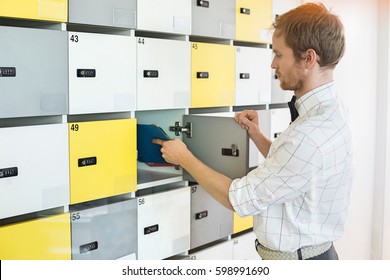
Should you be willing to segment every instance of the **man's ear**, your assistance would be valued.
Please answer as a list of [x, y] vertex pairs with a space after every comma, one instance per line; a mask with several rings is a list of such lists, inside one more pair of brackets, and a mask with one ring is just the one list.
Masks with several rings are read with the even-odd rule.
[[318, 62], [319, 58], [319, 57], [314, 49], [308, 49], [306, 52], [305, 61], [306, 67], [311, 68]]

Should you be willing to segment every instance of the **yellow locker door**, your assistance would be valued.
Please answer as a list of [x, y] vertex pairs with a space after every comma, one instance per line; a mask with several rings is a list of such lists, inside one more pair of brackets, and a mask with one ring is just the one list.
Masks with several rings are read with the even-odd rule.
[[255, 1], [251, 0], [236, 0], [236, 40], [254, 42], [271, 43], [272, 19], [272, 0], [259, 0]]
[[192, 83], [191, 88], [191, 107], [208, 107], [229, 106], [234, 105], [235, 93], [235, 46], [204, 43], [192, 43], [192, 53], [191, 57], [192, 63], [191, 79]]
[[117, 120], [69, 123], [70, 177], [70, 200], [72, 204], [133, 192], [136, 190], [136, 119], [124, 119], [122, 120]]
[[234, 212], [233, 229], [233, 234], [238, 233], [253, 227], [253, 218], [252, 216], [248, 216], [244, 218], [241, 218], [238, 214]]
[[24, 222], [8, 225], [0, 227], [0, 259], [5, 260], [71, 260], [71, 254], [70, 213], [61, 214]]
[[68, 0], [0, 0], [0, 16], [18, 18], [32, 19], [41, 20], [53, 21], [58, 22], [67, 22], [68, 14]]

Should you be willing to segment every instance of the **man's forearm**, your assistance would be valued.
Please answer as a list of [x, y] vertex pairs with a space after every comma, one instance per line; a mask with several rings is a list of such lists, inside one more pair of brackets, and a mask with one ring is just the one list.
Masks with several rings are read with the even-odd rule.
[[186, 159], [180, 165], [189, 172], [193, 177], [212, 197], [218, 201], [223, 205], [229, 209], [234, 211], [234, 210], [229, 200], [229, 190], [232, 180], [228, 177], [214, 170], [206, 165], [190, 153]]
[[272, 142], [265, 134], [260, 131], [259, 132], [259, 133], [255, 135], [251, 135], [251, 138], [255, 144], [258, 149], [264, 157], [267, 157]]

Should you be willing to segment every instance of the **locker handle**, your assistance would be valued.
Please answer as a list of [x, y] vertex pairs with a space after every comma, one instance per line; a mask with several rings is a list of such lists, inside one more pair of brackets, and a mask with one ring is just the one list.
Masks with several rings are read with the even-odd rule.
[[250, 79], [250, 73], [240, 73], [239, 77], [240, 75], [240, 79]]
[[98, 248], [98, 242], [96, 241], [82, 245], [79, 246], [80, 255], [81, 254], [86, 253], [91, 251], [99, 249]]
[[82, 158], [78, 159], [78, 167], [83, 167], [87, 166], [96, 165], [97, 163], [97, 157], [89, 157], [87, 158]]
[[0, 67], [0, 77], [16, 77], [16, 68], [14, 67]]
[[159, 71], [157, 70], [144, 70], [143, 73], [143, 77], [146, 78], [158, 78], [159, 74]]
[[224, 156], [228, 156], [239, 157], [239, 149], [238, 149], [236, 144], [232, 144], [231, 147], [232, 148], [222, 148], [222, 155]]
[[147, 235], [158, 231], [159, 229], [159, 225], [157, 224], [150, 226], [144, 228], [144, 235]]
[[199, 0], [197, 0], [197, 5], [198, 7], [209, 8], [209, 1]]
[[197, 78], [200, 79], [208, 79], [209, 77], [209, 72], [197, 72]]
[[80, 78], [95, 78], [96, 76], [96, 70], [94, 69], [77, 69], [77, 77]]
[[18, 167], [13, 167], [9, 168], [6, 168], [0, 169], [0, 179], [11, 177], [19, 176], [18, 175]]
[[240, 12], [241, 14], [250, 15], [250, 9], [246, 8], [240, 8]]
[[203, 211], [195, 214], [195, 219], [197, 220], [205, 218], [208, 216], [208, 211], [206, 210], [207, 211]]

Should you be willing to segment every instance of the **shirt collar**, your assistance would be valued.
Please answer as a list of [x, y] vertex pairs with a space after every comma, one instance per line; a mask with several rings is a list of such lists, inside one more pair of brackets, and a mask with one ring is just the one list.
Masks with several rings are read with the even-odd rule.
[[295, 106], [297, 109], [300, 116], [302, 116], [306, 114], [313, 108], [319, 104], [327, 100], [336, 98], [335, 97], [334, 82], [332, 81], [314, 89], [313, 90], [308, 92], [295, 101]]

